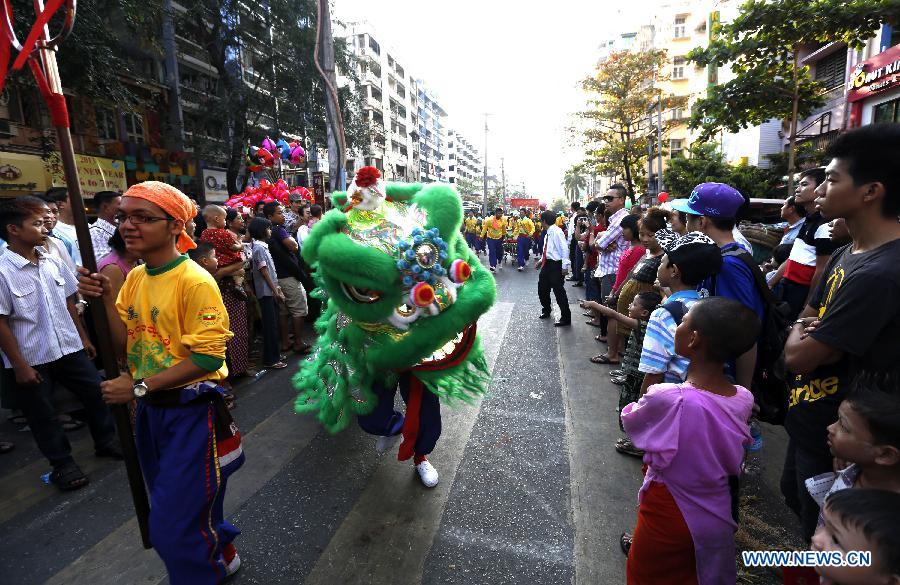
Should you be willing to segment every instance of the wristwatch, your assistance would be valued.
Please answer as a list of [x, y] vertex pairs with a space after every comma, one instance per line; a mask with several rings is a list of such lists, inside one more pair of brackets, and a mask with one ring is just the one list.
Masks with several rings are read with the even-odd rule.
[[149, 390], [149, 389], [143, 378], [135, 380], [133, 387], [133, 393], [136, 398], [142, 398], [146, 396]]

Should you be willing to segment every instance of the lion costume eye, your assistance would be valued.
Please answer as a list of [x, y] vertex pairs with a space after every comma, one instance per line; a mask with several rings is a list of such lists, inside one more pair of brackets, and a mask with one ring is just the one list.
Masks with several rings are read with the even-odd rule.
[[373, 290], [355, 287], [346, 283], [342, 283], [341, 286], [346, 296], [355, 302], [365, 304], [370, 304], [379, 301], [381, 297], [381, 292]]

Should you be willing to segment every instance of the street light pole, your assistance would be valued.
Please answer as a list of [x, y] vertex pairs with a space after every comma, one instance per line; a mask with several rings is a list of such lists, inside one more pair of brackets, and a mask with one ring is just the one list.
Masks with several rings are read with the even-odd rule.
[[488, 214], [488, 172], [487, 168], [488, 154], [487, 142], [488, 138], [488, 128], [487, 119], [489, 114], [485, 112], [484, 117], [485, 120], [484, 125], [484, 143], [483, 188], [483, 214], [486, 218]]

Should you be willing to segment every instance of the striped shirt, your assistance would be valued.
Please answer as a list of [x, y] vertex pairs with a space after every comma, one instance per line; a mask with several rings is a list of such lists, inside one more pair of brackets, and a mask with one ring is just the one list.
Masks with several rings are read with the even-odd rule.
[[[607, 229], [599, 235], [595, 241], [595, 245], [600, 252], [598, 266], [594, 276], [600, 278], [609, 275], [615, 275], [618, 269], [619, 263], [627, 245], [622, 233], [621, 220], [628, 215], [628, 211], [623, 208], [610, 216]], [[609, 250], [605, 249], [612, 246]]]
[[[640, 373], [664, 374], [663, 383], [680, 383], [685, 380], [689, 363], [688, 359], [675, 353], [675, 342], [674, 337], [677, 324], [669, 311], [661, 306], [654, 310], [650, 317], [645, 335], [638, 369]], [[666, 302], [681, 301], [687, 310], [701, 297], [697, 291], [679, 291], [672, 294]]]
[[[77, 287], [76, 277], [59, 260], [37, 248], [38, 262], [33, 263], [17, 253], [8, 251], [0, 257], [0, 315], [6, 315], [13, 335], [17, 341], [23, 358], [31, 366], [49, 363], [83, 349], [83, 344], [67, 308], [67, 298], [75, 294]], [[13, 367], [7, 356], [3, 354], [4, 365], [8, 368]]]
[[111, 252], [111, 248], [108, 243], [109, 239], [113, 236], [117, 228], [117, 226], [99, 217], [96, 221], [89, 226], [89, 230], [96, 262]]

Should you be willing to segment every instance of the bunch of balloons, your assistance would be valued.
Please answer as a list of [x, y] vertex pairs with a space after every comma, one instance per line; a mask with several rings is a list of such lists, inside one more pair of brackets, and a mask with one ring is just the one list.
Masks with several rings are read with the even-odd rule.
[[305, 163], [305, 149], [296, 141], [287, 142], [284, 138], [280, 138], [276, 143], [267, 136], [258, 147], [248, 145], [246, 153], [246, 162], [249, 172], [256, 172], [274, 167], [277, 158], [292, 165], [299, 165]]
[[257, 186], [248, 186], [242, 193], [233, 196], [225, 202], [225, 206], [234, 208], [243, 207], [253, 208], [257, 203], [262, 202], [266, 203], [274, 201], [278, 201], [284, 205], [288, 205], [291, 195], [299, 194], [305, 202], [314, 203], [313, 193], [305, 187], [296, 187], [291, 189], [284, 180], [279, 180], [273, 183], [263, 178]]

